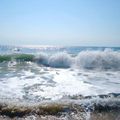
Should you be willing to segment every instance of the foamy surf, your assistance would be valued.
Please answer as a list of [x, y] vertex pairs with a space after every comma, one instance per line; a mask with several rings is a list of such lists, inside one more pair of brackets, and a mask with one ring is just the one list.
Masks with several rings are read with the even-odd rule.
[[[48, 52], [47, 47], [44, 52], [39, 51], [39, 53], [21, 53], [23, 52], [8, 54], [0, 54], [0, 92], [1, 110], [0, 114], [5, 114], [4, 109], [14, 116], [17, 115], [12, 113], [11, 110], [16, 111], [16, 109], [13, 110], [14, 106], [12, 109], [4, 108], [3, 101], [6, 101], [6, 106], [11, 101], [12, 103], [16, 103], [16, 101], [19, 106], [22, 102], [26, 107], [28, 102], [31, 105], [37, 104], [37, 106], [44, 104], [51, 104], [55, 102], [58, 104], [62, 103], [62, 106], [64, 106], [63, 103], [71, 105], [72, 103], [72, 107], [68, 107], [61, 111], [55, 114], [60, 113], [59, 120], [64, 118], [69, 119], [79, 119], [81, 115], [83, 120], [96, 120], [95, 116], [98, 116], [98, 119], [101, 119], [100, 114], [105, 118], [108, 114], [111, 115], [110, 110], [112, 110], [112, 113], [119, 109], [119, 103], [120, 99], [119, 95], [120, 91], [119, 86], [120, 88], [120, 54], [119, 50], [114, 51], [110, 49], [100, 50], [83, 50], [76, 53], [69, 53], [69, 51], [56, 51], [56, 49], [52, 49], [52, 52]], [[34, 110], [25, 109], [25, 111], [30, 111], [27, 113], [23, 116], [29, 116], [32, 112], [37, 115], [38, 115]], [[48, 116], [50, 114], [47, 107]], [[50, 118], [52, 119], [55, 117], [54, 115]], [[102, 115], [106, 112], [106, 116]], [[38, 119], [38, 116], [34, 119]], [[17, 112], [19, 111], [17, 107]], [[22, 112], [18, 114], [23, 114]], [[81, 110], [83, 111], [81, 114]]]

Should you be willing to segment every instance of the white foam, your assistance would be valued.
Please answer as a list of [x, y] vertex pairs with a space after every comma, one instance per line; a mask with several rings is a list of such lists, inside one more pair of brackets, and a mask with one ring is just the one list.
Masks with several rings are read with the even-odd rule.
[[[117, 71], [92, 71], [81, 70], [73, 69], [71, 72], [71, 69], [60, 69], [44, 67], [38, 67], [38, 65], [36, 69], [40, 72], [38, 73], [34, 73], [34, 71], [28, 70], [30, 71], [24, 70], [22, 70], [19, 75], [14, 74], [14, 77], [12, 76], [8, 78], [2, 78], [2, 81], [0, 81], [0, 85], [1, 97], [4, 96], [9, 97], [7, 98], [11, 98], [14, 96], [17, 100], [17, 98], [21, 99], [40, 100], [44, 98], [44, 99], [48, 99], [55, 100], [60, 99], [65, 96], [81, 95], [85, 96], [94, 95], [106, 94], [111, 93], [120, 93], [120, 89], [118, 89], [120, 84], [120, 73], [119, 71], [115, 72]], [[36, 66], [34, 65], [33, 65], [34, 67]]]

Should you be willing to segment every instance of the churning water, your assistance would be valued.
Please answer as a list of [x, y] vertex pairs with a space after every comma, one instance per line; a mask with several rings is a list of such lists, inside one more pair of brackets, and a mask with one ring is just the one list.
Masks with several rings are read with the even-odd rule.
[[[40, 102], [45, 100], [49, 101], [60, 100], [68, 100], [74, 99], [76, 102], [82, 96], [83, 98], [87, 96], [92, 97], [93, 95], [98, 103], [98, 96], [106, 95], [107, 96], [113, 95], [114, 97], [120, 95], [120, 48], [108, 48], [102, 47], [104, 48], [96, 47], [65, 47], [45, 46], [41, 46], [37, 47], [33, 46], [26, 47], [26, 46], [22, 47], [0, 46], [0, 100], [11, 100], [20, 101], [29, 102]], [[119, 101], [120, 97], [117, 97], [117, 101]], [[110, 97], [108, 98], [110, 101]], [[113, 100], [113, 96], [111, 99]]]

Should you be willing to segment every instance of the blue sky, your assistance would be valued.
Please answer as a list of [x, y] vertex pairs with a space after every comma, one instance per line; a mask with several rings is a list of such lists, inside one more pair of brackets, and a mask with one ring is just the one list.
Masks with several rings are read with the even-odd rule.
[[65, 45], [94, 46], [120, 46], [120, 0], [0, 0], [0, 44], [21, 45]]

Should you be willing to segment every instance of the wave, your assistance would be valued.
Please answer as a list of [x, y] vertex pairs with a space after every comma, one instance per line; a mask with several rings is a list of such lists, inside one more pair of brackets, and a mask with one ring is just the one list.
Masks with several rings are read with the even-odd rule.
[[40, 64], [46, 65], [52, 67], [63, 68], [76, 67], [80, 69], [105, 69], [103, 70], [109, 69], [120, 70], [120, 52], [116, 51], [113, 51], [109, 49], [105, 49], [104, 51], [84, 51], [80, 52], [77, 56], [72, 56], [69, 54], [65, 52], [62, 52], [51, 55], [52, 56], [43, 53], [38, 56], [40, 57], [37, 57], [37, 62], [38, 60]]
[[79, 69], [101, 69], [108, 70], [106, 69], [120, 70], [120, 52], [118, 51], [114, 51], [107, 49], [103, 51], [83, 51], [78, 54], [79, 55], [73, 56], [65, 52], [60, 52], [55, 54], [49, 55], [45, 53], [41, 53], [38, 55], [25, 54], [7, 55], [1, 55], [0, 58], [0, 62], [9, 61], [13, 60], [21, 62], [26, 61], [37, 62], [39, 64], [46, 66], [58, 68], [64, 68], [75, 67]]
[[53, 67], [62, 67], [67, 68], [71, 66], [72, 62], [71, 56], [69, 54], [65, 53], [57, 53], [59, 54], [52, 55], [49, 59], [48, 64]]
[[120, 52], [117, 52], [109, 50], [104, 50], [106, 51], [86, 51], [80, 52], [76, 58], [76, 64], [79, 68], [94, 69], [120, 69]]
[[41, 53], [35, 57], [35, 61], [37, 61], [37, 63], [52, 67], [59, 68], [67, 68], [71, 67], [72, 63], [72, 58], [68, 53], [64, 52], [59, 52], [61, 53], [57, 53], [52, 55], [51, 56], [44, 53]]

